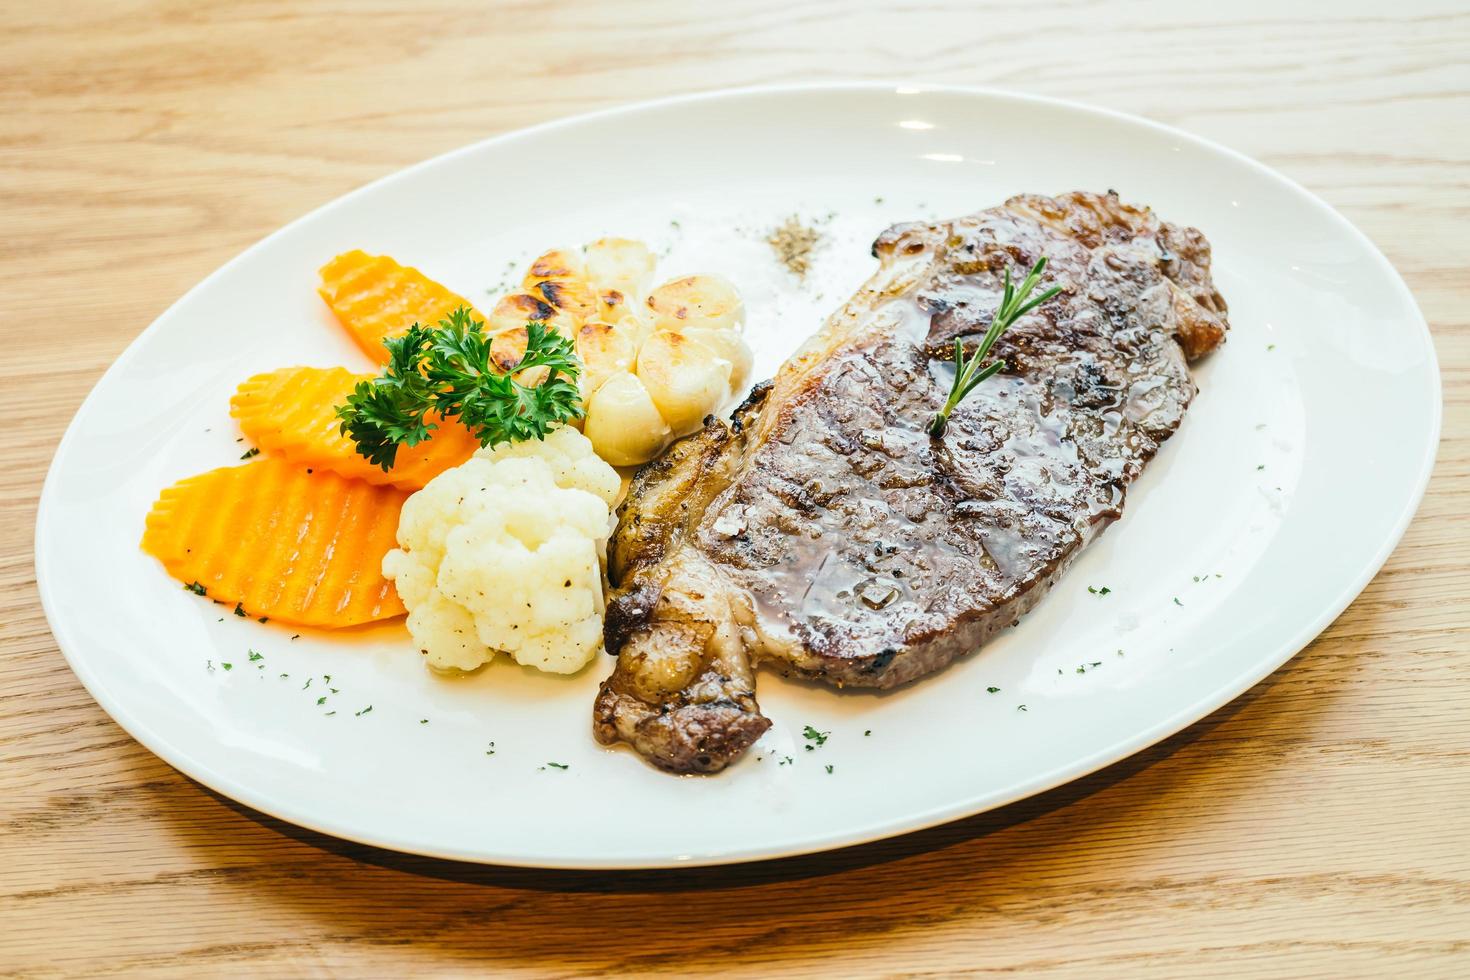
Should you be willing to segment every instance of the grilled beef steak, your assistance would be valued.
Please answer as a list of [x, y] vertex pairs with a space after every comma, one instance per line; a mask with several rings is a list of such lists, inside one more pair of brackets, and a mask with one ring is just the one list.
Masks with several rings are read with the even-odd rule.
[[[619, 660], [595, 702], [594, 731], [601, 742], [626, 741], [653, 763], [674, 772], [718, 772], [770, 726], [754, 698], [755, 663], [841, 686], [891, 687], [939, 669], [1015, 622], [1045, 594], [1080, 550], [1121, 513], [1126, 488], [1179, 424], [1195, 390], [1185, 363], [1220, 345], [1227, 327], [1225, 302], [1211, 284], [1209, 245], [1199, 232], [1161, 222], [1153, 213], [1108, 195], [1076, 193], [1057, 198], [1026, 195], [954, 222], [895, 225], [874, 243], [880, 270], [839, 312], [726, 422], [714, 420], [637, 473], [610, 546], [606, 646]], [[960, 403], [941, 438], [931, 439], [924, 428], [950, 391], [954, 340], [983, 336], [998, 305], [1005, 272], [1019, 280], [1041, 255], [1050, 261], [1040, 289], [1059, 284], [1063, 293], [1018, 320], [992, 350], [1007, 366]]]

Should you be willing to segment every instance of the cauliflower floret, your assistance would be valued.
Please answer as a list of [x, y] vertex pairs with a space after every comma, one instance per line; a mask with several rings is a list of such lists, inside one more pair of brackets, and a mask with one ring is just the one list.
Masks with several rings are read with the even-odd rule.
[[475, 454], [477, 458], [496, 460], [524, 457], [539, 458], [549, 463], [557, 486], [584, 490], [599, 496], [611, 508], [615, 503], [622, 487], [618, 474], [597, 455], [590, 440], [582, 433], [569, 426], [562, 426], [554, 430], [541, 441], [528, 441], [517, 443], [505, 443], [493, 448], [481, 449]]
[[407, 626], [431, 667], [471, 670], [491, 660], [497, 650], [510, 654], [518, 663], [557, 673], [574, 673], [594, 657], [601, 644], [603, 604], [601, 561], [611, 524], [609, 507], [621, 485], [616, 472], [594, 454], [586, 437], [564, 426], [542, 442], [528, 442], [481, 451], [463, 465], [442, 473], [404, 503], [397, 535], [399, 548], [389, 552], [383, 561], [383, 574], [394, 581], [409, 612]]

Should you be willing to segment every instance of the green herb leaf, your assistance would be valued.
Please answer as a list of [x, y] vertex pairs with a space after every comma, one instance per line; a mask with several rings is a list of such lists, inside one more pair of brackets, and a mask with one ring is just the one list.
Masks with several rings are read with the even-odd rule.
[[830, 732], [820, 732], [812, 726], [806, 725], [803, 731], [803, 737], [813, 744], [809, 744], [804, 747], [810, 752], [817, 747], [824, 745], [830, 735]]
[[199, 596], [207, 596], [207, 588], [197, 581], [193, 582], [184, 586], [184, 589], [193, 593]]
[[950, 415], [960, 402], [984, 381], [1005, 368], [1005, 361], [999, 360], [986, 364], [982, 363], [1002, 334], [1023, 315], [1061, 292], [1061, 286], [1053, 286], [1032, 300], [1028, 298], [1039, 282], [1048, 260], [1043, 256], [1035, 264], [1019, 286], [1014, 285], [1008, 268], [1005, 274], [1002, 298], [989, 328], [972, 355], [967, 359], [961, 339], [955, 338], [954, 360], [956, 369], [951, 391], [943, 407], [933, 417], [926, 428], [930, 436], [937, 439], [943, 435]]
[[[468, 308], [460, 307], [433, 329], [414, 324], [403, 335], [385, 341], [390, 360], [382, 376], [358, 384], [344, 405], [337, 408], [341, 434], [351, 438], [360, 454], [385, 470], [392, 468], [399, 445], [411, 447], [429, 438], [435, 424], [427, 420], [431, 413], [460, 420], [483, 446], [545, 438], [553, 428], [584, 415], [576, 380], [582, 368], [570, 340], [537, 321], [527, 322], [527, 349], [520, 362], [510, 371], [502, 374], [491, 359], [491, 342], [484, 332], [484, 323], [473, 319]], [[535, 383], [521, 383], [513, 375], [535, 368], [546, 369]]]

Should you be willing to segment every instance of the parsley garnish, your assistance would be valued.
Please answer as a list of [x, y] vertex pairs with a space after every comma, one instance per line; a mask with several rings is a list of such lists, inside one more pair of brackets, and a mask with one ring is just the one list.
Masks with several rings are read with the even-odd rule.
[[950, 415], [960, 402], [984, 381], [1005, 368], [1005, 360], [998, 360], [982, 366], [982, 362], [1002, 334], [1021, 316], [1055, 296], [1061, 291], [1061, 286], [1053, 286], [1032, 300], [1026, 299], [1039, 282], [1048, 260], [1041, 256], [1018, 287], [1012, 283], [1009, 266], [1006, 271], [1001, 302], [994, 315], [990, 326], [971, 357], [966, 358], [961, 338], [956, 338], [954, 344], [955, 375], [950, 393], [944, 405], [929, 422], [927, 430], [931, 437], [938, 438], [943, 435]]
[[825, 766], [825, 770], [827, 774], [832, 774], [834, 769], [833, 765], [829, 764]]
[[207, 596], [207, 588], [197, 581], [193, 582], [184, 586], [184, 589], [193, 593], [199, 596]]
[[368, 705], [367, 707], [356, 712], [354, 716], [361, 716], [366, 714], [372, 711], [372, 705]]
[[1177, 597], [1173, 597], [1173, 603], [1177, 606], [1183, 606], [1182, 602]]
[[1092, 594], [1103, 596], [1110, 594], [1112, 590], [1109, 587], [1105, 586], [1098, 588], [1089, 585], [1086, 590]]
[[813, 744], [807, 744], [805, 747], [807, 751], [812, 751], [816, 748], [824, 745], [830, 735], [830, 731], [826, 732], [820, 732], [812, 726], [806, 725], [803, 731], [803, 737]]
[[316, 704], [319, 706], [323, 705], [327, 700], [327, 696], [322, 696], [317, 699]]
[[221, 662], [220, 666], [223, 670], [228, 671], [232, 670], [233, 664], [226, 662]]
[[1000, 692], [1000, 688], [993, 686], [986, 687], [987, 693], [993, 694]]
[[234, 615], [244, 618], [248, 616], [240, 603], [237, 603], [234, 609]]
[[554, 762], [548, 762], [546, 765], [549, 767], [564, 770], [568, 769], [570, 765]]
[[263, 655], [253, 649], [248, 651], [248, 658], [250, 662], [255, 662], [263, 660]]
[[247, 460], [259, 454], [260, 453], [260, 449], [256, 447], [252, 447], [245, 452], [240, 458], [242, 460]]
[[[584, 415], [576, 380], [581, 368], [570, 340], [537, 321], [527, 322], [527, 351], [512, 372], [501, 373], [491, 360], [491, 340], [484, 334], [484, 324], [473, 319], [468, 308], [460, 307], [433, 329], [415, 323], [403, 335], [384, 341], [390, 360], [382, 376], [359, 383], [345, 404], [336, 408], [342, 434], [351, 438], [360, 454], [386, 470], [392, 468], [399, 445], [411, 447], [429, 438], [436, 424], [427, 420], [430, 413], [460, 420], [484, 446], [543, 438], [555, 427]], [[547, 369], [538, 383], [521, 383], [512, 375], [533, 368]]]

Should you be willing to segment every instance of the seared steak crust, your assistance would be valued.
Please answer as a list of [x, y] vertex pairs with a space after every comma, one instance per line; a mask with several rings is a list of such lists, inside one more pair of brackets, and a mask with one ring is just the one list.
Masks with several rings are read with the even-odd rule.
[[[1224, 340], [1227, 308], [1209, 279], [1209, 245], [1197, 231], [1170, 225], [1109, 195], [1077, 193], [1058, 198], [1022, 195], [999, 207], [946, 223], [895, 225], [876, 240], [880, 271], [823, 329], [725, 423], [716, 419], [637, 474], [610, 545], [606, 645], [620, 659], [596, 701], [594, 732], [602, 742], [627, 741], [657, 765], [678, 772], [717, 772], [769, 727], [754, 698], [753, 662], [834, 684], [887, 688], [922, 676], [977, 648], [1039, 601], [1083, 546], [1120, 514], [1126, 488], [1177, 426], [1195, 391], [1185, 363]], [[1063, 293], [1014, 324], [992, 351], [1008, 366], [961, 403], [941, 440], [930, 439], [924, 426], [949, 393], [953, 342], [983, 335], [997, 307], [1006, 269], [1017, 279], [1043, 254], [1050, 261], [1043, 286], [1061, 285]]]

